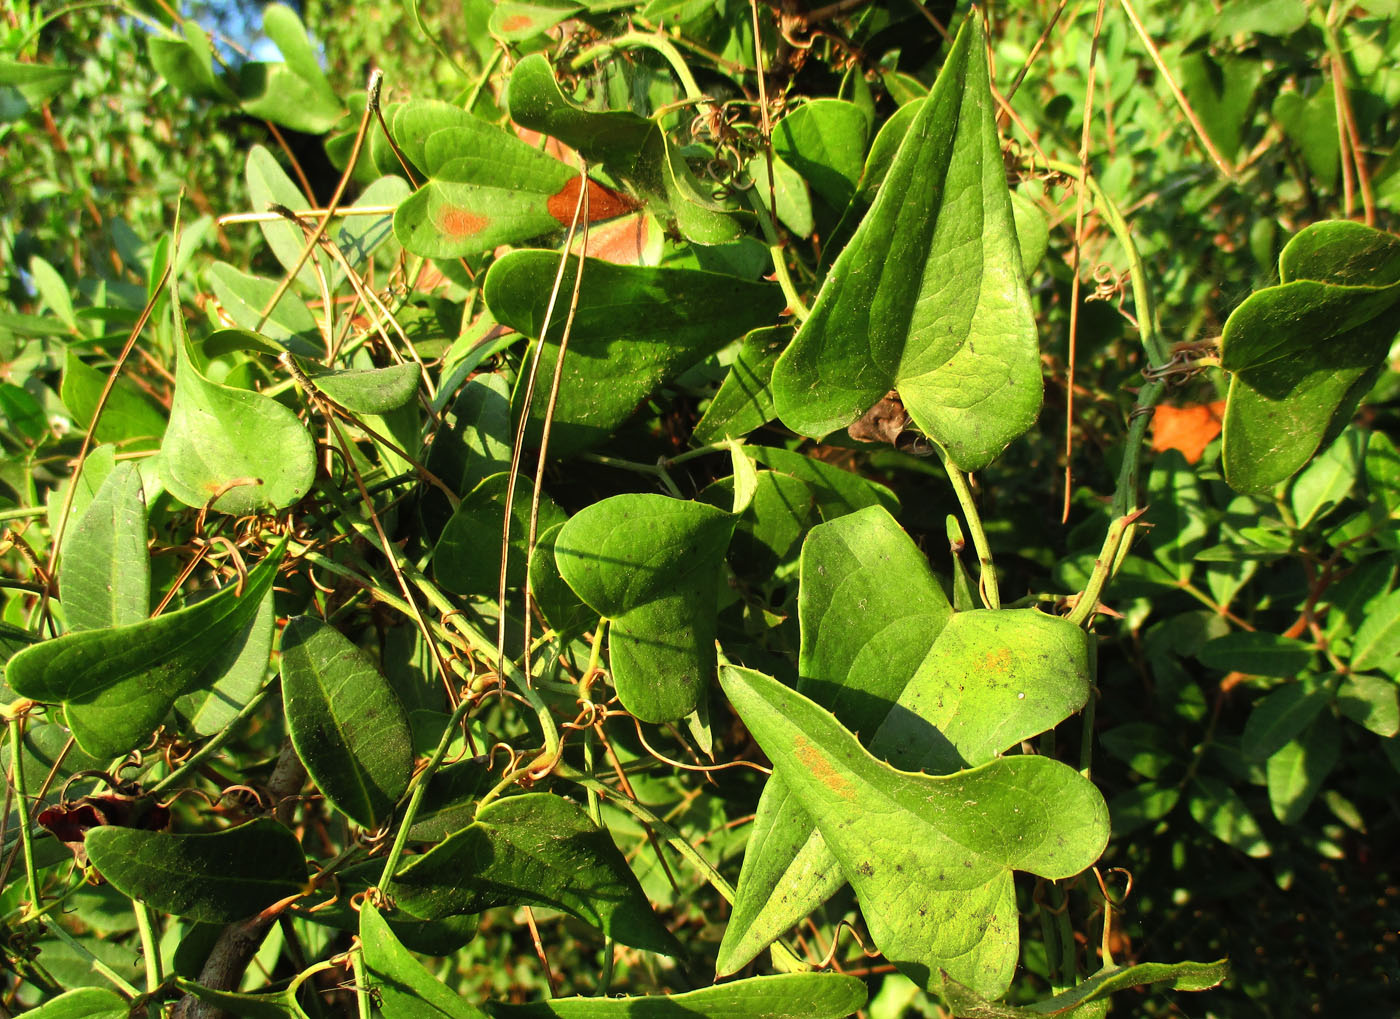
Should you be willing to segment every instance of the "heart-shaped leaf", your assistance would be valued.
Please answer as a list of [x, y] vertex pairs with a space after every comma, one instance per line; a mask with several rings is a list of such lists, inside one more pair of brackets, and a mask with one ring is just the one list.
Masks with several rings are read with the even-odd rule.
[[900, 771], [872, 756], [834, 716], [810, 700], [759, 673], [726, 666], [720, 680], [738, 712], [822, 834], [857, 893], [876, 945], [909, 977], [930, 990], [938, 986], [940, 968], [986, 997], [999, 996], [1009, 985], [1018, 954], [1018, 920], [1011, 871], [1023, 870], [1054, 879], [1072, 876], [1092, 864], [1106, 845], [1109, 829], [1107, 808], [1096, 788], [1073, 769], [1050, 758], [1031, 756], [1004, 757], [945, 777]]
[[300, 616], [290, 621], [283, 632], [281, 668], [284, 707], [290, 737], [310, 776], [335, 807], [366, 829], [375, 830], [384, 824], [412, 775], [412, 740], [408, 718], [392, 688], [367, 655], [333, 627], [313, 617]]
[[487, 1010], [496, 1019], [663, 1019], [691, 1017], [698, 1019], [842, 1019], [864, 1006], [868, 995], [864, 983], [855, 977], [834, 973], [791, 973], [751, 978], [666, 996], [596, 997], [557, 998], [526, 1005], [487, 1002]]
[[113, 826], [96, 827], [87, 833], [85, 845], [92, 864], [117, 890], [162, 912], [204, 922], [227, 923], [249, 918], [272, 904], [304, 891], [309, 877], [301, 846], [289, 828], [271, 819], [260, 819], [214, 834], [181, 835]]
[[841, 99], [818, 99], [799, 106], [787, 114], [774, 126], [772, 141], [774, 152], [799, 172], [835, 210], [844, 210], [854, 196], [863, 167], [863, 158], [870, 125], [865, 115], [856, 104]]
[[138, 623], [147, 618], [150, 610], [150, 564], [147, 549], [147, 509], [139, 471], [131, 461], [117, 462], [64, 542], [60, 579], [65, 618], [71, 630], [92, 630]]
[[710, 506], [651, 494], [626, 494], [609, 498], [583, 509], [565, 524], [555, 542], [555, 560], [565, 581], [592, 610], [611, 619], [608, 650], [612, 677], [623, 706], [641, 720], [658, 723], [682, 718], [696, 710], [716, 665], [714, 642], [720, 566], [735, 525], [734, 516]]
[[773, 388], [779, 418], [799, 433], [821, 436], [852, 423], [891, 390], [896, 390], [914, 422], [947, 450], [954, 464], [965, 470], [981, 469], [1033, 423], [1043, 400], [1039, 350], [996, 127], [980, 19], [966, 20], [931, 93], [914, 119], [873, 205], [835, 262], [810, 314], [774, 369]]
[[[849, 730], [873, 734], [951, 616], [951, 607], [921, 552], [884, 508], [872, 506], [812, 528], [801, 550], [798, 609], [802, 632], [798, 690], [831, 709]], [[845, 881], [797, 799], [791, 796], [781, 772], [775, 772], [763, 790], [739, 880], [733, 910], [718, 954], [717, 971], [722, 975], [735, 972], [837, 890]]]
[[426, 919], [480, 911], [500, 905], [537, 904], [564, 911], [591, 924], [624, 944], [678, 958], [683, 952], [652, 909], [630, 868], [605, 829], [597, 827], [580, 806], [551, 794], [533, 793], [497, 799], [478, 810], [475, 822], [407, 865], [394, 879], [390, 892], [403, 910]]
[[[433, 554], [434, 575], [445, 589], [453, 593], [498, 596], [501, 561], [501, 523], [504, 513], [509, 474], [499, 473], [485, 479], [463, 498], [446, 525]], [[517, 486], [511, 515], [511, 540], [507, 586], [514, 589], [523, 587], [526, 574], [532, 486], [528, 478], [522, 478]], [[541, 493], [537, 526], [540, 532], [564, 523], [567, 517], [548, 495]]]
[[1279, 257], [1280, 284], [1254, 293], [1232, 313], [1224, 328], [1220, 347], [1221, 366], [1232, 374], [1225, 413], [1222, 459], [1228, 484], [1245, 494], [1264, 494], [1296, 472], [1341, 431], [1382, 366], [1400, 324], [1400, 238], [1357, 223], [1336, 221], [1313, 224], [1296, 234]]
[[367, 902], [360, 910], [359, 934], [372, 990], [385, 1019], [485, 1019], [485, 1015], [457, 993], [449, 990], [426, 970], [402, 945], [374, 905]]
[[208, 505], [230, 515], [242, 515], [284, 508], [298, 501], [309, 489], [315, 476], [315, 452], [312, 437], [293, 411], [262, 394], [217, 384], [204, 377], [196, 366], [188, 340], [182, 329], [177, 351], [176, 386], [168, 430], [159, 455], [159, 473], [169, 493], [194, 508]]
[[247, 624], [273, 584], [285, 545], [280, 544], [248, 574], [241, 593], [233, 584], [195, 605], [132, 625], [72, 633], [28, 647], [10, 659], [5, 675], [7, 683], [22, 696], [49, 703], [63, 703], [67, 722], [80, 746], [93, 755], [111, 757], [124, 754], [150, 735], [169, 711], [176, 698], [200, 681], [204, 669]]
[[[777, 287], [698, 270], [620, 266], [589, 259], [584, 264], [581, 294], [574, 317], [549, 447], [551, 453], [561, 457], [603, 442], [655, 389], [755, 327], [772, 321], [782, 309], [783, 299]], [[561, 256], [551, 251], [523, 250], [509, 253], [493, 262], [482, 288], [487, 303], [498, 321], [538, 340]], [[542, 371], [552, 371], [565, 316], [556, 314], [541, 356]], [[530, 408], [531, 435], [537, 443], [546, 400], [538, 399]], [[559, 292], [571, 293], [577, 264], [570, 259]]]

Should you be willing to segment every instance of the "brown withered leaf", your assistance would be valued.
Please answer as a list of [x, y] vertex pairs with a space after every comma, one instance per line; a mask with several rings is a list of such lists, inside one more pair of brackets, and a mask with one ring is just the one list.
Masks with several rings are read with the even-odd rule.
[[883, 442], [894, 446], [899, 436], [909, 424], [910, 419], [897, 392], [892, 389], [860, 418], [849, 426], [847, 432], [852, 439], [863, 442]]

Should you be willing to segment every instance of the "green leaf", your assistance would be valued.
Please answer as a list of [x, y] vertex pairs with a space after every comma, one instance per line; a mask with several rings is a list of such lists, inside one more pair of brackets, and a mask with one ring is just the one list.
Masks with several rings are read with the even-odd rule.
[[[775, 154], [772, 161], [773, 170], [771, 192], [778, 220], [796, 236], [803, 237], [810, 235], [815, 229], [811, 200], [806, 184], [800, 174]], [[753, 193], [765, 209], [769, 209], [770, 184], [767, 159], [761, 153], [751, 158], [745, 169], [752, 181]]]
[[1197, 553], [1204, 547], [1209, 530], [1201, 488], [1194, 469], [1178, 451], [1170, 450], [1157, 458], [1151, 470], [1148, 487], [1151, 504], [1144, 522], [1149, 526], [1148, 541], [1157, 560], [1178, 581], [1188, 581], [1195, 565]]
[[224, 1014], [237, 1016], [241, 1019], [308, 1019], [296, 1000], [296, 989], [289, 989], [278, 992], [249, 994], [208, 988], [182, 976], [175, 976], [174, 983], [181, 991], [219, 1010]]
[[[434, 575], [443, 588], [455, 594], [498, 596], [501, 564], [501, 531], [509, 473], [500, 473], [487, 478], [463, 498], [444, 528], [433, 554]], [[517, 484], [510, 520], [511, 534], [507, 588], [523, 588], [526, 575], [532, 485], [528, 477], [521, 476]], [[565, 522], [567, 517], [548, 495], [541, 493], [537, 530], [542, 531]]]
[[1351, 669], [1357, 673], [1377, 669], [1393, 673], [1400, 664], [1396, 659], [1400, 654], [1400, 591], [1394, 591], [1382, 598], [1368, 612], [1357, 630], [1353, 643]]
[[406, 788], [413, 769], [412, 739], [408, 719], [392, 688], [367, 655], [331, 626], [314, 617], [298, 616], [289, 622], [283, 632], [281, 668], [284, 708], [290, 737], [311, 778], [336, 808], [370, 832], [382, 827]]
[[640, 720], [657, 723], [681, 719], [697, 709], [714, 671], [716, 614], [721, 563], [736, 523], [732, 515], [707, 505], [650, 494], [624, 494], [592, 504], [571, 518], [556, 538], [555, 557], [561, 576], [592, 610], [612, 620], [607, 643], [612, 676], [622, 705]]
[[1303, 641], [1270, 633], [1239, 631], [1215, 638], [1202, 645], [1196, 657], [1205, 665], [1224, 671], [1236, 671], [1250, 675], [1292, 678], [1307, 669], [1316, 653], [1311, 645]]
[[1070, 989], [1022, 1008], [990, 1001], [945, 975], [941, 992], [945, 1002], [959, 1019], [1030, 1019], [1041, 1016], [1062, 1016], [1068, 1019], [1088, 1019], [1102, 1013], [1084, 1007], [1096, 1002], [1104, 1002], [1117, 991], [1160, 983], [1174, 991], [1203, 991], [1217, 986], [1229, 976], [1228, 961], [1223, 959], [1212, 963], [1183, 962], [1179, 963], [1142, 963], [1130, 966], [1105, 968]]
[[117, 463], [90, 504], [64, 541], [60, 577], [65, 618], [71, 630], [92, 630], [138, 623], [146, 619], [150, 609], [150, 565], [147, 550], [147, 515], [145, 498], [138, 469], [131, 461]]
[[1320, 714], [1297, 739], [1291, 740], [1268, 759], [1266, 768], [1267, 786], [1274, 816], [1284, 824], [1296, 824], [1302, 817], [1340, 757], [1340, 733], [1336, 720], [1329, 714]]
[[574, 105], [560, 90], [547, 58], [540, 54], [532, 54], [521, 59], [512, 70], [508, 96], [510, 116], [515, 123], [558, 139], [578, 151], [588, 160], [613, 165], [630, 166], [654, 129], [650, 120], [628, 111], [590, 111]]
[[1334, 221], [1314, 224], [1299, 232], [1284, 249], [1279, 258], [1280, 285], [1255, 292], [1230, 315], [1221, 338], [1221, 365], [1232, 374], [1225, 417], [1222, 456], [1227, 482], [1239, 492], [1263, 495], [1301, 468], [1330, 437], [1340, 432], [1381, 366], [1400, 323], [1400, 239], [1357, 223]]
[[692, 442], [702, 446], [726, 438], [741, 438], [776, 417], [770, 383], [773, 367], [790, 338], [790, 330], [785, 327], [769, 327], [753, 330], [745, 336], [741, 348], [719, 389], [692, 433]]
[[292, 8], [280, 3], [270, 3], [263, 8], [263, 32], [276, 46], [288, 69], [314, 89], [318, 96], [327, 105], [337, 105], [338, 101], [322, 70], [314, 47], [301, 20]]
[[498, 0], [493, 9], [489, 24], [490, 31], [493, 36], [508, 42], [520, 42], [545, 32], [579, 12], [583, 5], [573, 0]]
[[152, 35], [148, 40], [148, 51], [152, 66], [177, 90], [187, 95], [223, 102], [236, 101], [236, 96], [213, 67], [213, 49], [208, 36], [193, 20], [185, 20], [181, 26], [186, 39], [169, 38]]
[[201, 675], [193, 692], [184, 695], [176, 701], [175, 708], [186, 720], [191, 731], [200, 736], [216, 733], [230, 723], [262, 687], [268, 673], [276, 625], [275, 593], [269, 588], [254, 615], [239, 634], [223, 647]]
[[844, 209], [854, 196], [862, 170], [869, 125], [864, 113], [853, 103], [837, 99], [816, 99], [788, 112], [773, 128], [772, 141], [774, 152], [806, 178], [816, 192], [838, 211]]
[[262, 311], [277, 290], [277, 282], [244, 273], [227, 263], [217, 262], [210, 266], [207, 275], [210, 286], [227, 316], [239, 327], [253, 332], [303, 356], [324, 357], [324, 352], [314, 341], [317, 336], [316, 320], [304, 301], [290, 289], [281, 296], [266, 321], [262, 322]]
[[1320, 516], [1324, 516], [1349, 494], [1362, 475], [1365, 440], [1365, 434], [1355, 429], [1348, 429], [1297, 476], [1291, 487], [1290, 500], [1297, 528], [1302, 529]]
[[281, 823], [265, 818], [213, 834], [183, 835], [102, 825], [87, 832], [85, 844], [90, 859], [97, 870], [121, 892], [164, 913], [206, 922], [229, 923], [247, 919], [276, 902], [304, 891], [309, 877], [301, 847], [293, 833]]
[[1394, 737], [1400, 730], [1400, 689], [1393, 680], [1363, 674], [1347, 676], [1338, 689], [1337, 696], [1337, 707], [1343, 715], [1382, 737]]
[[857, 893], [874, 942], [896, 966], [928, 990], [937, 987], [940, 968], [984, 995], [996, 997], [1008, 988], [1018, 953], [1017, 917], [1011, 872], [1024, 869], [1048, 878], [1070, 877], [1092, 864], [1106, 845], [1109, 828], [1108, 810], [1096, 788], [1069, 767], [1046, 757], [1008, 756], [946, 777], [902, 772], [874, 758], [836, 718], [805, 697], [760, 674], [726, 666], [720, 679], [741, 717], [823, 835]]
[[1252, 857], [1260, 858], [1270, 855], [1271, 848], [1257, 822], [1240, 796], [1228, 785], [1216, 777], [1198, 776], [1192, 779], [1187, 791], [1187, 803], [1190, 814], [1199, 824], [1222, 841]]
[[[512, 244], [569, 227], [578, 202], [580, 183], [577, 171], [505, 131], [471, 116], [430, 133], [422, 144], [423, 169], [431, 179], [398, 206], [394, 218], [394, 233], [406, 250], [430, 258], [454, 258], [487, 252], [503, 244]], [[635, 210], [635, 201], [590, 179], [588, 183], [588, 222], [596, 222]]]
[[746, 451], [755, 461], [776, 471], [803, 481], [815, 491], [819, 511], [825, 521], [869, 506], [880, 505], [892, 514], [899, 509], [899, 502], [894, 493], [884, 486], [852, 472], [790, 450], [765, 446], [747, 446]]
[[385, 1019], [429, 1019], [434, 1016], [449, 1019], [485, 1019], [485, 1014], [439, 982], [404, 948], [374, 905], [367, 903], [360, 909], [359, 935], [363, 946], [364, 964], [368, 971], [371, 992], [376, 998]]
[[[165, 414], [133, 384], [124, 378], [119, 378], [108, 396], [95, 432], [96, 441], [103, 443], [121, 443], [124, 450], [147, 450], [156, 448], [167, 427]], [[66, 353], [64, 370], [60, 388], [60, 398], [71, 414], [78, 429], [85, 432], [91, 423], [107, 380], [107, 374], [84, 363], [71, 348]]]
[[896, 390], [914, 422], [948, 451], [953, 462], [965, 471], [982, 468], [1034, 422], [1043, 399], [1039, 351], [995, 124], [980, 21], [966, 21], [930, 95], [912, 124], [875, 200], [853, 238], [837, 258], [809, 316], [774, 369], [773, 390], [780, 419], [799, 433], [820, 436], [848, 426], [891, 390]]
[[487, 1002], [487, 1011], [496, 1019], [680, 1019], [842, 1019], [863, 1007], [868, 997], [864, 983], [855, 977], [833, 973], [793, 973], [749, 978], [673, 995], [642, 997], [587, 997], [557, 998], [532, 1004], [512, 1005], [501, 1002]]
[[8, 86], [17, 90], [30, 107], [39, 107], [65, 88], [78, 76], [78, 70], [54, 65], [24, 62], [0, 58], [0, 86]]
[[1337, 110], [1332, 81], [1324, 81], [1309, 97], [1298, 91], [1280, 92], [1273, 101], [1272, 115], [1279, 123], [1288, 139], [1296, 145], [1317, 184], [1329, 189], [1335, 187], [1339, 166], [1339, 137], [1337, 127]]
[[4, 678], [19, 695], [48, 703], [63, 703], [67, 722], [81, 748], [96, 756], [117, 757], [139, 744], [159, 725], [177, 698], [200, 681], [202, 671], [249, 622], [273, 583], [285, 546], [283, 542], [248, 574], [241, 593], [233, 584], [195, 605], [127, 626], [72, 633], [25, 648], [9, 661]]
[[683, 954], [677, 942], [653, 911], [634, 875], [606, 830], [595, 826], [581, 806], [546, 792], [500, 798], [478, 809], [475, 822], [421, 856], [415, 858], [395, 877], [390, 892], [403, 910], [427, 920], [460, 913], [474, 913], [500, 905], [534, 904], [558, 909], [589, 923], [626, 945], [675, 957]]
[[[584, 264], [581, 295], [574, 318], [549, 448], [552, 455], [564, 456], [603, 442], [654, 390], [745, 333], [776, 318], [784, 302], [778, 287], [697, 270], [619, 266], [589, 259]], [[558, 253], [536, 250], [511, 251], [492, 264], [482, 288], [487, 303], [498, 321], [538, 340], [559, 263]], [[559, 350], [558, 341], [566, 317], [557, 313], [541, 354], [541, 380], [550, 378]], [[546, 400], [536, 399], [530, 409], [530, 441], [537, 442]], [[572, 293], [577, 262], [569, 260], [559, 293]], [[515, 412], [520, 413], [518, 387]]]
[[[951, 610], [923, 555], [883, 507], [869, 507], [812, 528], [801, 550], [799, 691], [833, 711], [846, 728], [872, 735], [924, 658], [932, 642], [951, 616]], [[807, 814], [789, 791], [780, 771], [764, 787], [739, 879], [734, 906], [716, 961], [720, 976], [737, 971], [786, 930], [825, 901], [845, 881]]]
[[59, 318], [71, 332], [79, 332], [78, 323], [68, 285], [60, 274], [49, 262], [37, 255], [32, 255], [29, 261], [28, 267], [31, 278], [43, 304]]
[[[245, 164], [245, 176], [250, 204], [257, 212], [267, 212], [271, 204], [276, 204], [294, 212], [305, 209], [312, 204], [287, 174], [269, 150], [259, 144], [249, 150]], [[271, 251], [284, 268], [289, 271], [296, 266], [307, 237], [303, 230], [288, 220], [280, 218], [275, 220], [259, 222], [258, 226]], [[314, 289], [318, 287], [317, 262], [325, 256], [314, 249], [299, 270], [296, 278], [302, 285]], [[281, 6], [273, 4], [266, 9], [269, 15]]]
[[128, 1019], [132, 1007], [128, 1001], [109, 989], [96, 987], [86, 987], [68, 991], [40, 1006], [23, 1013], [29, 1019]]
[[316, 471], [315, 448], [310, 434], [291, 409], [259, 393], [223, 386], [206, 379], [196, 366], [189, 342], [182, 329], [177, 349], [176, 386], [167, 434], [158, 460], [160, 476], [170, 494], [188, 506], [211, 508], [235, 516], [286, 508], [299, 500], [310, 488]]
[[8, 382], [0, 382], [0, 412], [3, 416], [6, 424], [15, 434], [34, 442], [43, 437], [48, 429], [48, 422], [40, 404], [27, 390]]
[[1245, 724], [1241, 741], [1241, 750], [1247, 758], [1257, 761], [1265, 761], [1306, 728], [1332, 700], [1331, 693], [1316, 682], [1294, 682], [1273, 690], [1256, 704]]
[[305, 364], [299, 365], [321, 392], [336, 403], [355, 414], [385, 414], [411, 403], [417, 393], [422, 371], [418, 363], [410, 361], [379, 368], [344, 369], [336, 370]]

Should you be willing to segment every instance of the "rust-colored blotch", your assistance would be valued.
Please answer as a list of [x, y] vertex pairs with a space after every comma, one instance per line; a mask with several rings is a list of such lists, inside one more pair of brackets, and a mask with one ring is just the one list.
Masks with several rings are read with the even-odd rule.
[[[640, 206], [634, 199], [590, 179], [588, 195], [588, 219], [590, 223], [613, 218], [636, 210]], [[547, 209], [552, 218], [567, 227], [572, 223], [579, 196], [579, 176], [574, 176], [556, 193], [548, 198]]]
[[1225, 401], [1175, 407], [1162, 405], [1156, 408], [1152, 423], [1152, 448], [1159, 452], [1171, 449], [1179, 450], [1188, 462], [1193, 464], [1199, 461], [1207, 445], [1221, 432]]
[[485, 229], [490, 221], [488, 217], [464, 208], [456, 207], [445, 207], [438, 212], [436, 225], [441, 232], [452, 237], [468, 237], [479, 233]]
[[504, 18], [501, 24], [501, 31], [509, 33], [518, 32], [531, 26], [532, 20], [528, 14], [518, 14]]

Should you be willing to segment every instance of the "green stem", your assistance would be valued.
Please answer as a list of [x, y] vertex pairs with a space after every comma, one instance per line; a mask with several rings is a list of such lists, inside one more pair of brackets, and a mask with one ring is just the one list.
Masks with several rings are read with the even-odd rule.
[[570, 63], [570, 69], [576, 71], [588, 65], [598, 58], [607, 56], [620, 49], [637, 48], [649, 48], [661, 55], [668, 62], [689, 98], [693, 100], [703, 99], [705, 95], [699, 86], [681, 54], [663, 34], [640, 32], [635, 30], [584, 49]]
[[140, 936], [145, 963], [146, 981], [146, 989], [149, 994], [157, 993], [164, 978], [158, 939], [154, 936], [153, 913], [150, 907], [133, 899], [132, 904]]
[[791, 310], [799, 322], [804, 321], [810, 316], [811, 312], [798, 293], [787, 267], [785, 249], [779, 237], [774, 223], [755, 185], [747, 191], [748, 199], [755, 212], [768, 244], [768, 248], [777, 280]]
[[234, 717], [234, 718], [198, 750], [163, 779], [147, 790], [147, 796], [155, 796], [176, 783], [215, 753], [228, 741], [241, 722], [253, 714], [263, 703], [271, 692], [273, 685], [270, 681], [262, 687]]
[[93, 954], [62, 927], [60, 923], [55, 922], [48, 925], [48, 929], [78, 955], [87, 961], [91, 969], [105, 978], [124, 994], [133, 999], [140, 997], [140, 992], [133, 986]]
[[991, 551], [966, 475], [950, 460], [946, 451], [937, 442], [933, 444], [954, 490], [960, 505], [979, 560], [979, 589], [986, 607], [995, 610], [1001, 607], [999, 589]]
[[30, 828], [30, 809], [24, 775], [23, 728], [20, 718], [11, 716], [8, 721], [13, 778], [17, 800], [17, 813], [20, 825], [19, 831], [32, 912], [40, 909], [39, 884]]
[[363, 948], [351, 951], [351, 957], [355, 983], [357, 1014], [360, 1019], [371, 1019], [372, 1013], [368, 981], [363, 956]]
[[582, 459], [617, 469], [643, 474], [656, 478], [674, 498], [683, 498], [682, 493], [663, 465], [677, 462], [673, 460], [667, 460], [662, 463], [650, 464], [594, 453], [583, 453], [578, 456]]
[[36, 507], [11, 507], [10, 509], [0, 510], [0, 520], [7, 520], [28, 518], [43, 515], [48, 511], [44, 508]]

